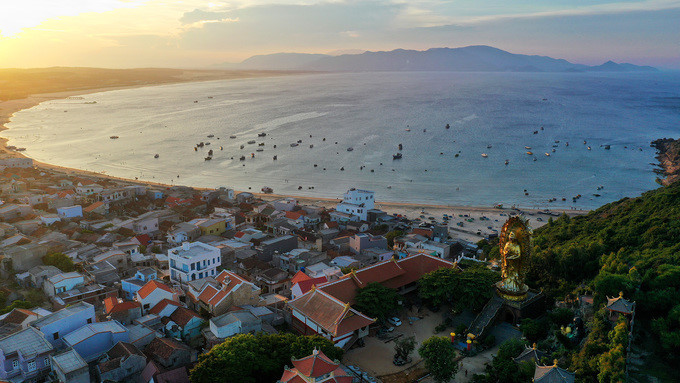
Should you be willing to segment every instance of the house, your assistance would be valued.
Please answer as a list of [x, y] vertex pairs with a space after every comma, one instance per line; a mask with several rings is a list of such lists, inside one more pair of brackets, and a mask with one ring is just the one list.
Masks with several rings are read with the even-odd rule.
[[97, 366], [97, 371], [101, 381], [122, 382], [135, 382], [137, 376], [146, 366], [146, 357], [136, 346], [131, 343], [121, 341], [115, 344], [111, 349], [106, 352], [105, 361], [100, 362]]
[[437, 256], [441, 258], [449, 258], [451, 246], [448, 244], [429, 240], [421, 243], [420, 248], [427, 252], [431, 255]]
[[27, 271], [33, 267], [42, 264], [42, 258], [47, 254], [48, 248], [47, 244], [43, 243], [27, 243], [25, 244], [8, 246], [3, 251], [5, 256], [2, 260], [2, 267], [6, 270], [10, 270], [15, 273], [20, 272]]
[[168, 243], [178, 245], [186, 242], [190, 242], [194, 241], [199, 238], [202, 234], [201, 229], [197, 226], [186, 222], [182, 222], [177, 224], [169, 231], [168, 231], [166, 236]]
[[358, 220], [365, 221], [367, 220], [367, 214], [368, 210], [374, 209], [374, 192], [352, 188], [343, 195], [343, 201], [337, 205], [336, 210], [338, 212], [344, 213], [353, 216], [357, 216]]
[[328, 255], [324, 252], [312, 251], [305, 249], [295, 249], [286, 253], [280, 254], [275, 254], [272, 261], [274, 265], [276, 265], [282, 269], [291, 273], [295, 273], [306, 268], [308, 266], [320, 262], [328, 260]]
[[273, 256], [275, 252], [281, 253], [285, 253], [297, 248], [298, 246], [298, 240], [296, 236], [288, 235], [271, 239], [260, 242], [260, 245], [256, 247], [259, 252], [259, 256], [263, 261], [267, 262], [271, 261]]
[[61, 273], [57, 274], [45, 279], [43, 285], [43, 290], [48, 297], [53, 297], [59, 294], [73, 289], [84, 284], [85, 282], [84, 276], [79, 273], [74, 271], [75, 272]]
[[214, 277], [217, 273], [217, 267], [221, 265], [221, 254], [218, 248], [199, 242], [184, 242], [180, 247], [176, 247], [168, 250], [169, 263], [170, 269], [170, 280], [182, 283], [210, 276]]
[[100, 254], [96, 255], [91, 259], [90, 263], [97, 263], [106, 261], [119, 270], [127, 270], [129, 266], [129, 255], [118, 249], [113, 249]]
[[233, 306], [240, 306], [250, 304], [257, 305], [261, 291], [259, 287], [234, 272], [223, 270], [214, 279], [214, 283], [202, 283], [199, 288], [194, 288], [194, 284], [190, 284], [189, 288], [186, 295], [199, 306], [214, 315], [221, 315]]
[[200, 335], [204, 320], [195, 312], [184, 307], [177, 307], [170, 316], [161, 318], [161, 322], [164, 323], [164, 328], [166, 335], [176, 339], [181, 339], [187, 341], [195, 338]]
[[288, 272], [285, 271], [279, 268], [269, 268], [258, 275], [256, 278], [257, 283], [264, 293], [281, 293], [282, 291], [290, 289], [290, 280], [288, 277]]
[[221, 343], [225, 339], [234, 335], [262, 331], [262, 320], [258, 318], [249, 311], [247, 310], [238, 310], [236, 311], [232, 311], [210, 319], [209, 324], [210, 333], [216, 338], [217, 343]]
[[117, 188], [113, 189], [109, 189], [103, 190], [98, 193], [98, 200], [108, 203], [120, 201], [128, 199], [134, 196], [136, 194], [133, 190], [126, 188]]
[[45, 377], [51, 370], [50, 357], [53, 352], [53, 347], [37, 329], [30, 327], [0, 339], [0, 379], [15, 381], [25, 381], [38, 380]]
[[126, 299], [131, 300], [135, 298], [136, 294], [145, 284], [151, 280], [157, 279], [157, 273], [155, 269], [147, 267], [137, 270], [134, 276], [130, 278], [122, 280], [121, 288]]
[[33, 210], [31, 206], [27, 204], [12, 204], [8, 204], [0, 205], [0, 220], [8, 221], [27, 216], [33, 214]]
[[97, 307], [101, 305], [103, 300], [109, 295], [117, 295], [115, 288], [108, 288], [105, 286], [95, 283], [89, 283], [91, 284], [77, 286], [70, 290], [58, 294], [54, 297], [52, 299], [53, 306], [58, 309], [80, 302], [87, 302]]
[[66, 307], [51, 314], [45, 316], [31, 323], [31, 327], [33, 327], [40, 331], [48, 342], [55, 348], [59, 348], [63, 345], [62, 338], [73, 331], [84, 326], [95, 322], [95, 310], [93, 305], [85, 302], [80, 302], [73, 305]]
[[617, 321], [620, 315], [625, 316], [628, 320], [632, 319], [635, 313], [635, 309], [636, 305], [635, 302], [626, 300], [623, 296], [623, 292], [620, 292], [618, 297], [613, 298], [607, 297], [607, 304], [605, 307], [609, 313], [609, 319], [612, 321]]
[[54, 266], [50, 265], [40, 265], [32, 268], [28, 271], [30, 280], [33, 286], [34, 287], [42, 289], [43, 284], [45, 279], [46, 279], [61, 273], [61, 270]]
[[75, 192], [80, 195], [90, 195], [97, 194], [103, 191], [104, 189], [103, 187], [95, 183], [91, 182], [83, 181], [84, 182], [79, 182], [75, 188]]
[[138, 323], [134, 323], [126, 326], [129, 332], [130, 343], [131, 343], [140, 349], [144, 349], [154, 338], [162, 336], [162, 335], [153, 329], [147, 326]]
[[218, 236], [226, 232], [226, 222], [224, 219], [216, 218], [201, 218], [189, 221], [188, 223], [197, 226], [200, 230], [202, 235], [214, 235]]
[[153, 314], [148, 314], [140, 318], [135, 319], [133, 325], [138, 325], [146, 327], [151, 329], [155, 331], [159, 331], [163, 326], [161, 322], [161, 318], [157, 315]]
[[60, 222], [61, 218], [57, 214], [43, 213], [39, 215], [39, 217], [40, 221], [47, 226], [49, 226], [53, 224], [53, 223]]
[[158, 218], [150, 216], [151, 217], [139, 217], [132, 222], [131, 229], [137, 235], [147, 234], [151, 234], [159, 231], [159, 222]]
[[[356, 259], [352, 257], [348, 256], [339, 256], [334, 258], [329, 262], [333, 265], [342, 268], [340, 269], [347, 268], [359, 268], [360, 262]], [[389, 253], [392, 254], [391, 250]], [[381, 260], [386, 260], [384, 259], [378, 259]], [[372, 248], [368, 250], [373, 250]], [[388, 259], [392, 257], [386, 258]]]
[[387, 249], [387, 241], [385, 237], [376, 235], [376, 236], [366, 233], [361, 233], [353, 235], [349, 239], [349, 246], [351, 251], [355, 254], [360, 254], [363, 250], [371, 248]]
[[177, 308], [182, 306], [180, 302], [174, 301], [167, 299], [163, 299], [149, 310], [149, 314], [157, 315], [159, 317], [169, 317]]
[[97, 214], [104, 215], [108, 213], [109, 211], [109, 205], [102, 201], [98, 201], [89, 205], [83, 209], [83, 212], [87, 214]]
[[129, 342], [129, 334], [127, 328], [115, 321], [97, 322], [88, 324], [64, 336], [63, 339], [65, 345], [74, 349], [87, 362], [93, 361], [98, 358], [117, 343], [122, 341]]
[[112, 297], [107, 297], [104, 301], [104, 313], [108, 320], [115, 320], [124, 325], [131, 324], [136, 319], [141, 317], [141, 303], [134, 301], [126, 301]]
[[541, 351], [537, 349], [538, 348], [535, 342], [532, 347], [527, 347], [516, 357], [512, 359], [516, 363], [520, 363], [528, 361], [535, 363], [535, 364], [540, 363], [542, 358], [546, 356], [546, 353]]
[[32, 310], [25, 309], [19, 308], [15, 308], [0, 319], [0, 324], [5, 325], [9, 324], [14, 325], [19, 329], [23, 329], [27, 328], [29, 324], [40, 318], [45, 316], [41, 314]]
[[536, 365], [533, 381], [535, 383], [575, 383], [575, 374], [561, 368], [557, 366], [557, 360], [555, 360], [553, 366], [544, 366]]
[[235, 217], [225, 209], [221, 208], [215, 208], [213, 212], [210, 216], [211, 218], [223, 220], [225, 225], [225, 230], [229, 231], [233, 229], [236, 225], [235, 221]]
[[150, 189], [148, 190], [147, 191], [147, 195], [150, 199], [154, 200], [158, 199], [162, 199], [164, 196], [164, 192], [158, 189]]
[[292, 284], [291, 291], [292, 299], [295, 299], [307, 293], [313, 288], [318, 285], [324, 284], [328, 281], [325, 276], [314, 278], [308, 277], [305, 279], [300, 279]]
[[90, 377], [88, 364], [85, 361], [74, 349], [69, 349], [62, 352], [51, 356], [51, 363], [52, 370], [59, 382], [78, 383], [90, 383]]
[[349, 303], [344, 303], [318, 288], [313, 288], [310, 292], [288, 302], [292, 315], [292, 326], [295, 330], [304, 335], [320, 335], [330, 340], [338, 347], [342, 347], [368, 335], [368, 327], [376, 321], [352, 308]]
[[294, 368], [290, 369], [287, 365], [285, 368], [282, 376], [277, 383], [297, 383], [304, 382], [327, 383], [352, 383], [354, 378], [350, 375], [341, 367], [339, 362], [334, 362], [321, 351], [314, 348], [312, 355], [296, 360], [291, 360]]
[[151, 359], [165, 369], [170, 369], [185, 366], [197, 360], [197, 351], [175, 340], [168, 338], [156, 338], [146, 347], [145, 352], [149, 357]]
[[136, 301], [142, 304], [142, 313], [144, 314], [157, 304], [164, 299], [175, 301], [179, 302], [179, 294], [167, 285], [157, 280], [151, 280], [136, 292]]
[[320, 262], [309, 266], [305, 268], [305, 273], [312, 278], [316, 278], [325, 277], [329, 281], [338, 279], [343, 276], [341, 269], [337, 266], [333, 265], [329, 265], [323, 262]]
[[65, 219], [81, 217], [83, 216], [83, 213], [82, 206], [78, 205], [73, 206], [57, 208], [57, 215], [62, 218]]

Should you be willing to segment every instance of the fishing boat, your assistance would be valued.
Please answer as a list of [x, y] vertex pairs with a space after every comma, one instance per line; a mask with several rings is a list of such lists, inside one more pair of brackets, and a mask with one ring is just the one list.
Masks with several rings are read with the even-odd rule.
[[300, 144], [296, 143], [291, 143], [290, 146], [292, 147], [296, 147]]
[[591, 147], [589, 146], [588, 145], [587, 150], [591, 150]]
[[273, 160], [277, 160], [277, 155], [274, 155], [273, 158]]
[[606, 150], [610, 150], [611, 146], [609, 145], [605, 145], [604, 148]]
[[354, 150], [352, 147], [350, 147], [346, 149], [348, 150], [346, 151], [350, 152]]
[[238, 159], [241, 161], [245, 161], [246, 157], [243, 155]]
[[120, 137], [118, 136], [113, 135], [115, 136], [110, 136], [110, 139], [117, 139]]
[[254, 144], [257, 142], [255, 140], [251, 140], [246, 143], [250, 144]]
[[259, 148], [255, 150], [258, 152], [263, 152], [264, 150], [265, 149]]
[[398, 146], [398, 148], [400, 151], [403, 150], [403, 145], [400, 143]]
[[267, 134], [263, 132], [261, 133], [260, 134], [259, 132], [258, 137], [265, 137]]
[[528, 146], [523, 147], [528, 150], [531, 149], [531, 148], [532, 147]]
[[449, 129], [450, 127], [450, 125], [448, 124], [446, 124], [445, 129]]
[[481, 156], [485, 158], [488, 158], [488, 154], [484, 153], [482, 153]]
[[156, 158], [159, 158], [159, 154], [155, 154], [154, 157], [154, 158], [158, 159]]
[[551, 153], [546, 153], [548, 152], [544, 153], [546, 157], [547, 155], [549, 158], [550, 154]]
[[269, 187], [265, 186], [261, 189], [262, 192], [266, 194], [270, 194], [273, 193], [273, 189]]
[[310, 143], [309, 148], [313, 148], [314, 146], [315, 145], [311, 144]]
[[506, 165], [510, 164], [509, 163], [508, 159], [507, 161], [506, 159], [504, 163], [506, 164], [504, 165]]
[[232, 135], [228, 138], [232, 139], [236, 139], [237, 137], [234, 135]]
[[402, 158], [402, 154], [400, 153], [395, 154], [393, 156], [393, 160], [401, 159]]
[[205, 157], [204, 160], [207, 161], [211, 160], [213, 158], [209, 156], [207, 157]]
[[214, 134], [211, 134], [207, 135], [207, 138], [213, 138], [214, 136]]
[[490, 144], [486, 146], [488, 147], [486, 148], [492, 148], [492, 145]]
[[533, 155], [533, 152], [529, 151], [527, 151], [526, 154], [529, 155]]
[[408, 128], [406, 129], [404, 130], [408, 132], [409, 132], [412, 130]]
[[213, 155], [213, 151], [211, 148], [208, 153], [209, 156], [212, 156]]
[[242, 145], [241, 144], [240, 149], [244, 149], [244, 145]]
[[265, 146], [265, 143], [259, 143], [258, 146]]

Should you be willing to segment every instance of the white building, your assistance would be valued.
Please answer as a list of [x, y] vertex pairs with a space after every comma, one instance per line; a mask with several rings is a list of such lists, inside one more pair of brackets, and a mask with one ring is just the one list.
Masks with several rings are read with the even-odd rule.
[[217, 274], [216, 268], [221, 265], [221, 261], [220, 250], [213, 246], [198, 242], [184, 242], [180, 247], [176, 247], [168, 250], [170, 276], [171, 280], [183, 283], [210, 276], [215, 277]]
[[71, 218], [82, 217], [83, 213], [81, 205], [75, 205], [73, 206], [58, 208], [57, 211], [58, 216], [62, 218]]
[[352, 188], [343, 195], [343, 202], [339, 203], [336, 208], [337, 211], [353, 215], [359, 216], [360, 220], [365, 221], [367, 220], [367, 212], [374, 208], [374, 192], [370, 191]]

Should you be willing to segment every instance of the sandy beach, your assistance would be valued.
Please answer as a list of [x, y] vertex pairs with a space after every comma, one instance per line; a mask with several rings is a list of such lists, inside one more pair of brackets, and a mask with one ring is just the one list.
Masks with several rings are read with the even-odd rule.
[[[537, 228], [546, 223], [549, 217], [543, 210], [531, 209], [513, 210], [507, 207], [503, 209], [494, 208], [490, 202], [489, 206], [458, 206], [389, 202], [382, 202], [376, 201], [376, 207], [390, 214], [399, 214], [410, 219], [420, 218], [424, 221], [429, 221], [432, 216], [436, 221], [441, 222], [444, 213], [452, 217], [449, 221], [449, 226], [452, 237], [475, 242], [500, 229], [508, 214], [524, 213], [529, 219], [532, 227]], [[16, 112], [35, 106], [42, 102], [110, 90], [126, 89], [160, 84], [138, 85], [71, 90], [61, 92], [34, 94], [26, 98], [4, 101], [0, 102], [0, 131], [7, 129], [5, 126]], [[119, 178], [103, 174], [77, 169], [63, 167], [35, 161], [36, 167], [69, 175], [81, 175], [125, 182], [163, 187], [171, 187], [166, 184]], [[253, 193], [265, 200], [271, 200], [287, 197], [294, 197], [301, 203], [333, 208], [340, 200], [335, 198], [313, 197], [302, 197], [285, 195]], [[0, 137], [0, 158], [24, 156], [19, 152], [9, 150], [6, 145], [8, 140]], [[568, 210], [552, 209], [553, 213], [566, 213], [573, 216], [587, 213], [587, 210]], [[338, 190], [337, 194], [340, 199], [344, 190]], [[255, 77], [246, 75], [240, 78]], [[463, 226], [456, 225], [462, 221]], [[258, 74], [262, 76], [268, 74]]]

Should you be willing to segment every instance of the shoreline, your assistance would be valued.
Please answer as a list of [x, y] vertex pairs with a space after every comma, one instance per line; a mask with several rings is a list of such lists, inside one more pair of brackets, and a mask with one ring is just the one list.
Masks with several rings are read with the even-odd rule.
[[[473, 206], [449, 205], [409, 202], [376, 201], [376, 207], [390, 214], [400, 214], [413, 220], [421, 215], [435, 216], [438, 220], [445, 213], [487, 216], [497, 216], [501, 213], [512, 211], [528, 213], [530, 215], [539, 214], [546, 210], [556, 213], [566, 213], [570, 215], [582, 215], [592, 210], [576, 210], [545, 207], [541, 209], [520, 208], [513, 210], [509, 208], [498, 209], [491, 206]], [[129, 89], [151, 86], [183, 83], [192, 81], [178, 81], [153, 84], [144, 84], [61, 91], [61, 92], [33, 94], [23, 99], [0, 101], [0, 132], [7, 130], [6, 124], [10, 122], [15, 113], [35, 106], [43, 102], [101, 92], [114, 90]], [[51, 164], [34, 160], [34, 166], [39, 169], [71, 176], [83, 176], [125, 183], [167, 188], [181, 185], [171, 185], [157, 182], [117, 177], [101, 173]], [[248, 191], [257, 197], [267, 201], [283, 198], [294, 198], [299, 202], [326, 207], [335, 206], [341, 199], [335, 198], [256, 193]], [[0, 158], [19, 157], [29, 158], [20, 152], [8, 149], [7, 145], [8, 139], [0, 136]], [[452, 228], [463, 233], [469, 231], [476, 232], [482, 229], [473, 228], [466, 230]], [[208, 188], [202, 188], [185, 185], [196, 190], [213, 190]], [[262, 77], [262, 76], [233, 78], [240, 79]], [[218, 81], [221, 79], [210, 79], [198, 81]], [[286, 74], [270, 74], [270, 76], [284, 75]], [[340, 197], [344, 191], [338, 191]]]

